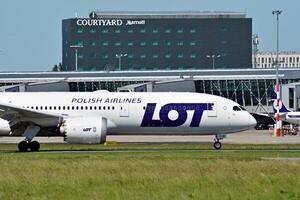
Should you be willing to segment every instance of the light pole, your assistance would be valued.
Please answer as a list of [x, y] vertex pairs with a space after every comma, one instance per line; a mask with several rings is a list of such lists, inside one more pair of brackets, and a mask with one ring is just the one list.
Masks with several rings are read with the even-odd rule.
[[275, 105], [276, 111], [276, 128], [274, 134], [274, 136], [278, 137], [282, 135], [281, 134], [282, 121], [280, 117], [280, 93], [279, 74], [279, 15], [283, 12], [280, 10], [274, 10], [273, 12], [272, 10], [272, 15], [276, 15], [277, 25], [277, 29], [276, 48], [276, 60], [274, 64], [276, 65], [276, 85], [275, 89], [276, 93], [276, 101]]
[[279, 16], [282, 12], [282, 10], [275, 10], [271, 12], [273, 13], [271, 14], [276, 15], [277, 25], [277, 30], [276, 45], [276, 60], [274, 64], [275, 64], [276, 68], [276, 85], [280, 84], [279, 83], [279, 71], [278, 73], [279, 67]]
[[75, 71], [78, 71], [78, 48], [82, 48], [84, 46], [78, 45], [71, 45], [70, 48], [74, 48], [75, 50]]
[[220, 58], [222, 56], [218, 54], [218, 55], [213, 54], [211, 55], [206, 55], [207, 58], [212, 58], [212, 68], [215, 69], [215, 60], [216, 58]]
[[257, 68], [257, 57], [258, 49], [259, 41], [258, 34], [253, 34], [252, 38], [253, 48], [253, 68]]
[[119, 53], [121, 54], [116, 54], [116, 59], [117, 57], [119, 61], [118, 64], [119, 71], [121, 71], [121, 59], [122, 57], [126, 57], [128, 55], [126, 53], [124, 54]]

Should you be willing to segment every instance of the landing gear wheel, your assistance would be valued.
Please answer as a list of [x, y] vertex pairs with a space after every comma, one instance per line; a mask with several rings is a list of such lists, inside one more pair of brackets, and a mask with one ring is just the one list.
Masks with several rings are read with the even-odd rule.
[[39, 142], [35, 141], [33, 141], [29, 143], [29, 147], [31, 150], [32, 151], [37, 152], [35, 151], [39, 151], [40, 146]]
[[221, 149], [222, 145], [219, 141], [216, 141], [216, 143], [215, 141], [213, 145], [215, 149]]
[[29, 146], [28, 142], [26, 141], [22, 141], [18, 144], [18, 148], [20, 152], [26, 152], [28, 150]]

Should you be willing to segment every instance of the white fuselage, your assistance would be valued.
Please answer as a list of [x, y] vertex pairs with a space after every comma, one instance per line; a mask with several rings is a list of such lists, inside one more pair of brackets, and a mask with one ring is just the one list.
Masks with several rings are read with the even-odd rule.
[[[228, 99], [213, 95], [194, 93], [149, 93], [87, 92], [83, 93], [77, 92], [41, 92], [29, 93], [0, 93], [0, 102], [36, 112], [63, 115], [63, 119], [78, 117], [78, 118], [91, 117], [103, 117], [107, 119], [107, 134], [116, 134], [120, 135], [125, 134], [185, 134], [189, 135], [198, 134], [207, 134], [230, 133], [248, 129], [255, 126], [256, 121], [247, 111], [241, 110], [236, 111], [232, 108], [239, 105], [235, 102]], [[29, 121], [38, 124], [42, 127], [54, 127], [58, 126], [57, 121], [45, 118], [36, 118], [28, 116], [19, 119], [24, 122]]]

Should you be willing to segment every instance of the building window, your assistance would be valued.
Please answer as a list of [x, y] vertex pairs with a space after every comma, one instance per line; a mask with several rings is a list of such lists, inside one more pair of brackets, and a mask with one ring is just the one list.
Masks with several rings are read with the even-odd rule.
[[179, 27], [177, 30], [177, 33], [183, 33], [183, 27]]
[[116, 41], [115, 44], [115, 46], [121, 46], [121, 42], [120, 41]]
[[108, 33], [108, 28], [106, 27], [102, 27], [101, 30], [102, 33]]
[[108, 58], [108, 54], [106, 53], [102, 53], [101, 57], [104, 59], [107, 59]]
[[171, 28], [165, 28], [165, 33], [171, 33]]
[[171, 46], [171, 41], [170, 40], [166, 40], [165, 43], [166, 46]]
[[166, 70], [170, 70], [171, 69], [171, 65], [166, 65], [165, 68]]
[[227, 27], [223, 26], [222, 28], [221, 26], [221, 31], [226, 32], [228, 30]]
[[146, 70], [146, 65], [141, 65], [140, 68], [142, 70]]
[[191, 27], [189, 31], [191, 32], [189, 33], [195, 33], [196, 31], [197, 30], [193, 27]]
[[77, 33], [83, 33], [83, 27], [82, 26], [78, 26], [77, 29]]
[[83, 46], [84, 43], [83, 40], [78, 40], [77, 43], [78, 46]]
[[222, 42], [220, 43], [224, 45], [228, 43], [227, 42], [226, 40], [222, 40], [224, 41], [220, 41]]
[[158, 33], [158, 28], [157, 27], [153, 27], [152, 30], [153, 33]]
[[95, 33], [96, 31], [95, 27], [90, 27], [89, 30], [90, 33]]
[[95, 52], [91, 52], [90, 54], [90, 58], [93, 59], [97, 58], [96, 57], [96, 53]]
[[184, 68], [181, 64], [179, 67], [178, 65], [178, 70], [183, 70]]
[[142, 40], [141, 42], [140, 40], [140, 46], [146, 46], [146, 41]]
[[78, 52], [78, 59], [83, 59], [83, 53], [82, 52]]
[[183, 40], [178, 40], [177, 42], [177, 46], [183, 46], [184, 44]]
[[126, 54], [128, 55], [128, 57], [127, 55], [128, 59], [131, 59], [135, 56], [131, 53]]
[[131, 40], [130, 39], [127, 43], [128, 46], [133, 46], [133, 41]]
[[156, 53], [152, 55], [153, 60], [154, 59], [156, 59], [160, 56]]
[[90, 46], [96, 46], [96, 42], [97, 41], [93, 40], [88, 41], [90, 42]]
[[191, 40], [190, 42], [190, 46], [196, 46], [196, 42], [197, 44], [196, 40]]
[[102, 46], [108, 46], [109, 44], [109, 42], [107, 41], [102, 41]]
[[145, 59], [146, 58], [146, 54], [144, 53], [143, 52], [140, 56], [141, 59]]
[[115, 33], [120, 33], [121, 32], [121, 28], [120, 27], [116, 27], [115, 29]]
[[128, 70], [133, 70], [133, 64], [128, 64]]
[[134, 28], [130, 27], [127, 29], [127, 33], [133, 33], [133, 29]]
[[140, 30], [140, 33], [145, 33], [146, 32], [146, 28], [144, 27], [143, 26]]
[[166, 59], [170, 59], [171, 57], [171, 53], [166, 53], [165, 56]]
[[181, 52], [177, 53], [177, 58], [183, 58], [183, 54], [184, 53]]
[[190, 53], [190, 58], [192, 59], [196, 58], [196, 53], [192, 53], [191, 55]]
[[158, 46], [158, 40], [157, 42], [156, 40], [152, 42], [152, 46]]

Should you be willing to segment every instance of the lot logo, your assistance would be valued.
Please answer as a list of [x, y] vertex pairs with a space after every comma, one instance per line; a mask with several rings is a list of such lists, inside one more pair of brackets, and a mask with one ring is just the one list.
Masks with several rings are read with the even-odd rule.
[[93, 128], [83, 128], [83, 132], [90, 132], [92, 129]]
[[[148, 103], [145, 111], [143, 119], [141, 125], [141, 127], [177, 127], [182, 125], [186, 122], [187, 118], [187, 111], [194, 111], [192, 119], [190, 125], [190, 127], [199, 127], [203, 113], [206, 110], [213, 110], [213, 103], [173, 103], [162, 106], [159, 112], [159, 119], [153, 119], [154, 111], [155, 113], [156, 103]], [[178, 115], [177, 119], [171, 120], [168, 115], [171, 110], [177, 111]]]

